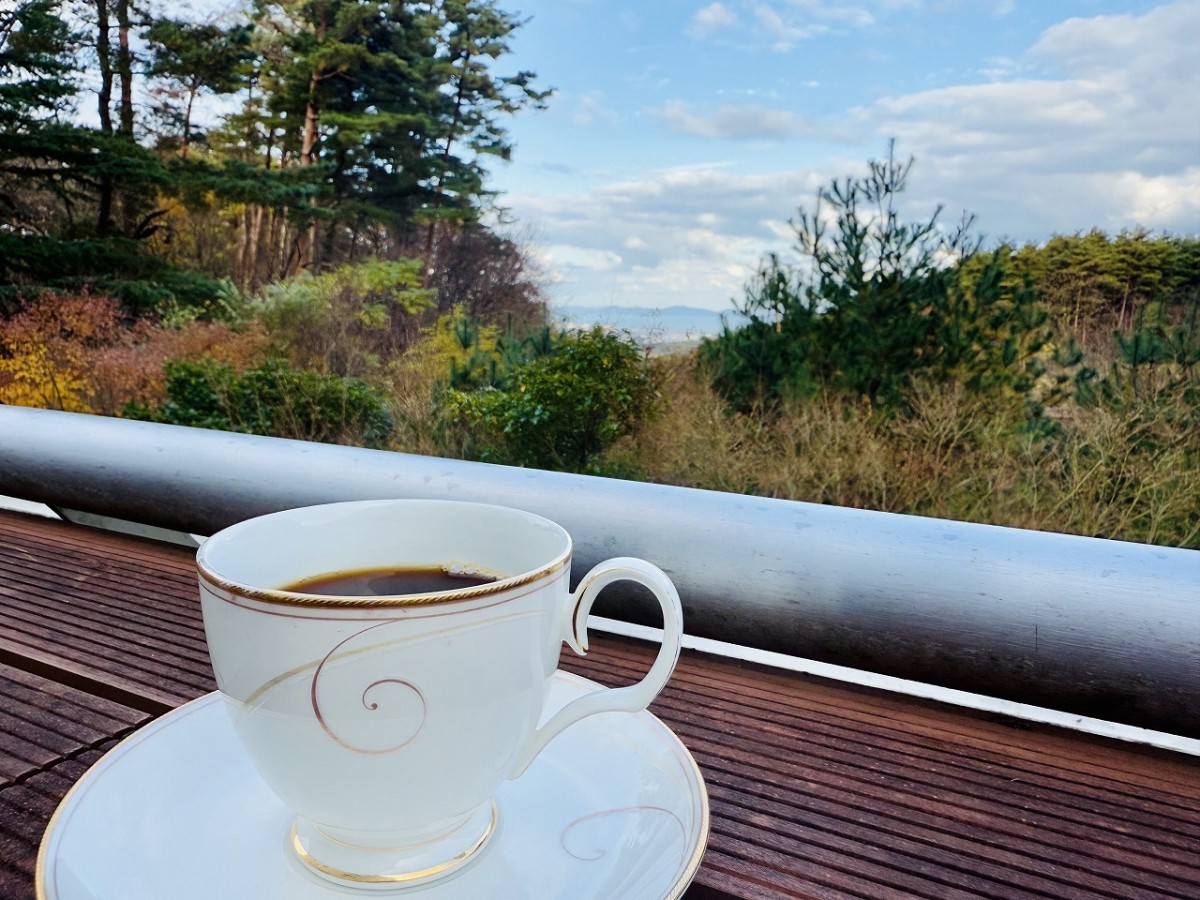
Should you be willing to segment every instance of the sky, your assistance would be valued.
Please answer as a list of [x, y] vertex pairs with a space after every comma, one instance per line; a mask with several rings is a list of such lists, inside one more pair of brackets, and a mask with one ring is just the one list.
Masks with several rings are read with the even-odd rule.
[[984, 241], [1043, 242], [1056, 234], [1137, 229], [1200, 236], [1200, 0], [1119, 3], [1106, 0], [698, 0], [500, 0], [499, 7], [528, 18], [495, 68], [499, 75], [532, 68], [541, 86], [556, 89], [546, 111], [525, 110], [509, 122], [513, 161], [494, 165], [492, 182], [515, 232], [541, 261], [552, 305], [665, 308], [680, 305], [728, 311], [765, 254], [776, 251], [786, 262], [796, 259], [791, 221], [831, 179], [862, 174], [895, 138], [898, 157], [916, 157], [901, 207], [905, 218], [919, 222], [941, 204], [947, 226], [969, 211]]

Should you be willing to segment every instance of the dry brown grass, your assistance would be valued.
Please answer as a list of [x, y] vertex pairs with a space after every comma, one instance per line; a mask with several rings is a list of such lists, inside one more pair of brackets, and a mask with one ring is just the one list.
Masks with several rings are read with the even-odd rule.
[[1055, 430], [1031, 429], [1018, 401], [976, 396], [954, 386], [923, 389], [912, 397], [910, 412], [889, 415], [839, 396], [825, 395], [768, 416], [731, 415], [684, 357], [666, 359], [668, 401], [663, 414], [613, 455], [614, 466], [646, 480], [741, 493], [1001, 525], [1193, 547], [1200, 546], [1200, 436], [1176, 427], [1168, 406], [1147, 405], [1125, 414], [1099, 409], [1074, 409]]
[[[607, 453], [598, 471], [614, 476], [714, 490], [965, 521], [1187, 547], [1200, 548], [1200, 433], [1179, 424], [1195, 420], [1182, 394], [1146, 398], [1123, 409], [1066, 405], [1032, 428], [1020, 397], [979, 396], [954, 385], [928, 386], [912, 395], [905, 413], [890, 413], [836, 394], [821, 395], [770, 415], [731, 414], [686, 354], [658, 357], [665, 400], [659, 415]], [[395, 450], [461, 458], [463, 450], [439, 426], [429, 398], [448, 370], [444, 352], [417, 347], [389, 372], [398, 429]]]
[[441, 429], [433, 404], [433, 399], [438, 384], [446, 380], [449, 369], [449, 361], [445, 352], [434, 342], [427, 340], [413, 345], [405, 354], [391, 361], [374, 381], [386, 393], [395, 425], [392, 449], [402, 452], [453, 458], [459, 458], [462, 454], [448, 444], [448, 439]]

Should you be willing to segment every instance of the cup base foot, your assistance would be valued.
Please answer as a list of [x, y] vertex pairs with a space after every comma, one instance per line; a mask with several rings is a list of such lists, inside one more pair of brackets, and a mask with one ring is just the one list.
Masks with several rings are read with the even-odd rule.
[[358, 846], [332, 837], [307, 820], [298, 817], [291, 828], [290, 843], [297, 856], [316, 874], [332, 882], [361, 890], [387, 891], [426, 885], [454, 874], [476, 858], [495, 830], [497, 812], [494, 802], [488, 801], [470, 814], [464, 822], [448, 834], [414, 845], [391, 847]]

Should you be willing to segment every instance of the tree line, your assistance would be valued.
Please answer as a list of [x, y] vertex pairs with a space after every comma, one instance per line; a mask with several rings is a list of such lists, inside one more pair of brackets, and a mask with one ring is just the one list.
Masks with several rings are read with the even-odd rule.
[[985, 246], [972, 232], [973, 216], [947, 228], [940, 208], [928, 219], [910, 222], [903, 215], [899, 204], [914, 161], [897, 159], [892, 145], [886, 158], [869, 162], [866, 176], [837, 179], [819, 191], [814, 206], [800, 208], [792, 225], [796, 237], [794, 258], [767, 256], [736, 306], [740, 321], [700, 344], [700, 356], [716, 387], [736, 409], [765, 411], [783, 402], [804, 400], [821, 391], [842, 391], [882, 408], [902, 407], [917, 384], [958, 384], [976, 393], [1024, 397], [1035, 420], [1045, 407], [1072, 396], [1091, 397], [1104, 366], [1119, 358], [1130, 366], [1167, 369], [1194, 394], [1200, 358], [1200, 239], [1136, 231], [1110, 236], [1100, 231], [1056, 236], [1042, 244]]
[[[254, 0], [222, 20], [198, 21], [155, 11], [138, 0], [22, 0], [0, 15], [0, 304], [9, 311], [40, 290], [96, 289], [120, 298], [133, 313], [164, 303], [201, 306], [220, 296], [223, 282], [250, 293], [274, 281], [372, 258], [423, 258], [427, 286], [446, 280], [461, 290], [464, 273], [492, 267], [491, 280], [521, 282], [521, 248], [479, 224], [494, 197], [487, 187], [487, 160], [508, 158], [513, 148], [504, 127], [510, 115], [543, 105], [549, 94], [529, 71], [501, 72], [520, 19], [487, 0]], [[205, 104], [225, 110], [220, 116], [198, 114]]]
[[913, 163], [889, 153], [860, 176], [835, 180], [796, 213], [794, 254], [767, 257], [737, 306], [741, 321], [678, 360], [651, 358], [628, 337], [596, 331], [565, 335], [548, 326], [538, 275], [520, 243], [481, 224], [495, 199], [487, 187], [487, 161], [513, 151], [503, 128], [511, 116], [547, 100], [532, 73], [499, 74], [519, 19], [484, 0], [254, 0], [229, 20], [200, 22], [151, 13], [136, 0], [22, 0], [0, 12], [0, 401], [757, 493], [1194, 545], [1200, 529], [1200, 241], [1195, 237], [1089, 231], [1032, 244], [983, 247], [970, 221], [906, 220], [899, 202]]

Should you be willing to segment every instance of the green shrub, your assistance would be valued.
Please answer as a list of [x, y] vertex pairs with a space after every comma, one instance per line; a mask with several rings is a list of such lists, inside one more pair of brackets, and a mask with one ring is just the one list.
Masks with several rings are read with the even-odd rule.
[[182, 307], [202, 307], [210, 303], [227, 288], [224, 283], [200, 273], [172, 266], [162, 258], [146, 251], [138, 240], [116, 236], [70, 240], [0, 229], [0, 315], [20, 307], [22, 298], [34, 297], [44, 292], [78, 293], [90, 290], [119, 299], [128, 313], [142, 315], [153, 311], [159, 304], [172, 304]]
[[408, 329], [415, 326], [416, 316], [433, 305], [432, 293], [421, 287], [421, 263], [417, 260], [389, 260], [370, 259], [314, 276], [306, 271], [289, 279], [267, 285], [249, 308], [271, 335], [278, 351], [297, 366], [349, 377], [363, 377], [378, 372], [382, 362], [399, 354], [408, 340]]
[[507, 370], [502, 386], [487, 384], [469, 391], [449, 387], [440, 394], [444, 417], [457, 434], [461, 451], [466, 455], [494, 462], [578, 472], [592, 470], [601, 454], [622, 437], [635, 431], [641, 422], [655, 411], [659, 396], [657, 381], [640, 348], [630, 339], [598, 328], [560, 337], [551, 342], [545, 353]]
[[131, 403], [123, 410], [126, 417], [165, 423], [324, 442], [383, 446], [392, 431], [392, 421], [381, 398], [370, 386], [359, 380], [290, 367], [277, 359], [239, 374], [232, 366], [208, 360], [201, 362], [168, 361], [165, 366], [167, 401], [156, 408]]

